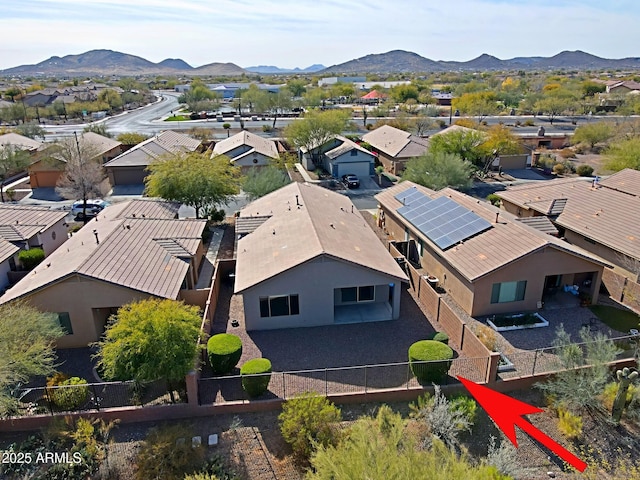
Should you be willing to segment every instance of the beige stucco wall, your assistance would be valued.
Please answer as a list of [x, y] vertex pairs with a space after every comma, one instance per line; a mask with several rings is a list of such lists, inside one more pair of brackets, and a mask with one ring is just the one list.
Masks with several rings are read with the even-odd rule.
[[[255, 151], [253, 154], [247, 156], [233, 161], [233, 165], [245, 168], [265, 166], [270, 165], [273, 159]], [[254, 159], [256, 161], [254, 164]]]
[[[85, 347], [90, 343], [98, 340], [104, 329], [104, 320], [107, 315], [106, 309], [118, 307], [130, 302], [150, 298], [150, 295], [119, 286], [77, 275], [73, 276], [34, 293], [26, 298], [31, 304], [42, 311], [55, 313], [68, 312], [72, 323], [73, 333], [60, 338], [57, 342], [58, 348], [68, 348]], [[99, 308], [105, 310], [105, 315], [92, 311]]]
[[[334, 297], [336, 288], [375, 285], [377, 301], [387, 301], [388, 283], [396, 284], [393, 309], [393, 319], [399, 316], [401, 281], [390, 276], [325, 256], [322, 256], [274, 277], [243, 292], [243, 299], [246, 329], [253, 330], [315, 326], [332, 324], [334, 320]], [[259, 297], [264, 296], [289, 295], [287, 294], [298, 294], [300, 315], [260, 318]]]
[[527, 209], [523, 208], [506, 200], [502, 199], [501, 202], [501, 207], [508, 212], [521, 218], [534, 217], [532, 216], [540, 215], [539, 213], [534, 211], [535, 210]]
[[50, 254], [62, 245], [68, 238], [68, 225], [67, 227], [65, 218], [63, 218], [44, 232], [38, 234], [30, 244], [36, 245], [41, 245], [47, 257]]
[[591, 243], [585, 240], [584, 236], [571, 230], [566, 230], [564, 236], [567, 241], [584, 249], [591, 252], [623, 270], [627, 277], [633, 280], [638, 280], [638, 272], [632, 273], [631, 270], [635, 267], [634, 262], [631, 258], [616, 251], [611, 248], [599, 243]]

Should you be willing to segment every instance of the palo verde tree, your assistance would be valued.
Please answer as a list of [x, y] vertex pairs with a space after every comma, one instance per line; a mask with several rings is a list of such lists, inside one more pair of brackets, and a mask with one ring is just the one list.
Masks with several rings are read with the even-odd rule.
[[10, 415], [15, 412], [17, 401], [14, 394], [16, 388], [25, 383], [32, 377], [50, 375], [55, 369], [55, 357], [54, 343], [63, 333], [54, 315], [43, 313], [23, 302], [18, 301], [0, 305], [0, 416]]
[[640, 170], [640, 136], [625, 139], [612, 143], [604, 153], [606, 160], [605, 167], [610, 170], [617, 172], [626, 168]]
[[495, 114], [499, 111], [496, 94], [493, 92], [484, 91], [480, 92], [475, 92], [465, 93], [458, 98], [454, 99], [452, 105], [454, 109], [458, 109], [463, 113], [468, 115], [477, 117], [479, 122], [483, 120], [487, 116]]
[[250, 169], [243, 181], [242, 188], [250, 201], [254, 200], [280, 188], [291, 182], [286, 171], [275, 166], [266, 166]]
[[454, 154], [429, 151], [419, 157], [414, 158], [408, 161], [402, 176], [403, 180], [409, 180], [432, 189], [437, 190], [447, 187], [462, 189], [470, 186], [473, 167], [471, 163]]
[[84, 205], [82, 215], [84, 223], [88, 221], [86, 213], [86, 200], [102, 196], [106, 193], [105, 176], [101, 163], [98, 147], [84, 138], [76, 135], [72, 138], [65, 138], [48, 149], [49, 157], [43, 161], [56, 162], [62, 161], [65, 165], [65, 169], [58, 181], [56, 187], [56, 192], [64, 198], [82, 200]]
[[151, 163], [148, 168], [150, 173], [145, 180], [147, 196], [159, 197], [172, 201], [177, 201], [195, 208], [197, 218], [201, 218], [204, 208], [226, 203], [229, 197], [238, 193], [241, 180], [241, 173], [239, 168], [232, 165], [228, 157], [221, 155], [210, 157], [209, 153], [190, 152], [161, 158]]
[[485, 152], [482, 146], [487, 138], [485, 133], [477, 130], [469, 129], [465, 130], [456, 130], [449, 132], [446, 130], [442, 133], [431, 137], [430, 142], [430, 152], [435, 153], [444, 153], [456, 155], [466, 160], [479, 167], [484, 166]]
[[586, 143], [592, 151], [596, 145], [596, 144], [608, 141], [610, 139], [614, 136], [615, 132], [613, 125], [607, 122], [595, 122], [589, 123], [580, 126], [576, 129], [572, 138], [572, 144]]
[[30, 159], [29, 153], [11, 144], [8, 144], [0, 147], [0, 197], [2, 202], [5, 203], [4, 192], [4, 184], [7, 177], [13, 173], [17, 173], [23, 170], [28, 166]]
[[141, 382], [147, 382], [164, 379], [168, 382], [172, 401], [174, 401], [173, 388], [179, 384], [193, 367], [199, 350], [198, 342], [201, 320], [198, 307], [187, 305], [178, 301], [167, 299], [148, 299], [126, 305], [120, 308], [105, 332], [104, 339], [97, 343], [98, 351], [96, 358], [106, 377], [113, 380], [133, 380]]
[[289, 142], [297, 148], [301, 148], [310, 153], [314, 148], [322, 145], [344, 130], [349, 119], [349, 114], [340, 110], [331, 110], [325, 111], [311, 110], [305, 114], [304, 118], [298, 121], [290, 123], [285, 129], [284, 133]]

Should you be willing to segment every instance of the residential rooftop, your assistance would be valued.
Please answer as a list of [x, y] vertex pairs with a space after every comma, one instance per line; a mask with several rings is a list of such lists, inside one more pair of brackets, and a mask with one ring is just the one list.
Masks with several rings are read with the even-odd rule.
[[363, 136], [363, 141], [368, 143], [377, 150], [392, 157], [399, 158], [409, 158], [419, 156], [425, 153], [428, 148], [429, 143], [427, 139], [416, 136], [404, 131], [388, 125], [384, 125], [368, 133]]
[[3, 203], [5, 204], [0, 204], [0, 237], [10, 242], [18, 242], [26, 240], [43, 231], [49, 228], [67, 216], [68, 212], [60, 210], [53, 210], [45, 207], [27, 206]]
[[104, 164], [105, 167], [136, 166], [147, 166], [155, 160], [164, 155], [171, 154], [177, 154], [183, 152], [193, 152], [200, 146], [201, 142], [186, 135], [172, 131], [165, 131], [140, 143]]
[[240, 292], [315, 258], [324, 255], [406, 280], [406, 276], [347, 196], [313, 185], [294, 182], [251, 203], [240, 211], [238, 221], [246, 231], [254, 229], [238, 241], [235, 292]]
[[213, 155], [224, 155], [241, 146], [246, 145], [252, 148], [248, 152], [243, 152], [242, 156], [248, 155], [256, 152], [271, 158], [279, 158], [278, 150], [274, 141], [254, 134], [247, 131], [243, 131], [216, 143], [213, 150]]
[[196, 254], [206, 224], [205, 220], [186, 219], [180, 220], [174, 218], [177, 211], [175, 203], [147, 200], [136, 200], [110, 205], [50, 255], [23, 279], [7, 291], [0, 299], [2, 303], [22, 297], [75, 274], [103, 281], [164, 298], [177, 298], [189, 266], [188, 258]]

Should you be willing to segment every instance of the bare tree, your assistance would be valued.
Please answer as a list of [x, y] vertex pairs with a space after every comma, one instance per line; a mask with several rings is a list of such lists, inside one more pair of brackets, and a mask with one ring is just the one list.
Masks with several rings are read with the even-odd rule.
[[53, 154], [54, 157], [66, 163], [65, 169], [57, 183], [56, 192], [64, 198], [83, 200], [83, 221], [87, 223], [86, 206], [86, 200], [102, 196], [106, 193], [105, 176], [96, 146], [75, 136], [74, 138], [68, 138], [59, 142]]

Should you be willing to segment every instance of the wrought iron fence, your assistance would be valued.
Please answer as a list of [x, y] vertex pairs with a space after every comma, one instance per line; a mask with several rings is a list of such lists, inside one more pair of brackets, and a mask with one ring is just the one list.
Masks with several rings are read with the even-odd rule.
[[[563, 370], [561, 359], [559, 354], [562, 347], [549, 347], [530, 351], [521, 350], [506, 354], [506, 356], [513, 365], [511, 366], [504, 364], [503, 368], [499, 369], [499, 377], [505, 379], [530, 376], [548, 373], [554, 373]], [[618, 347], [618, 353], [615, 360], [633, 359], [636, 356], [640, 345], [640, 336], [636, 335], [628, 335], [609, 339]], [[586, 365], [588, 360], [586, 351], [587, 343], [577, 343], [572, 345], [578, 347], [582, 353], [582, 357], [574, 359], [577, 365], [583, 364]]]
[[[380, 391], [416, 388], [421, 387], [408, 362], [295, 371], [271, 372], [268, 390], [260, 399], [268, 399], [279, 398], [285, 400], [305, 392], [316, 392], [323, 395], [338, 394], [368, 393]], [[250, 399], [242, 388], [241, 375], [198, 379], [199, 404], [204, 405], [219, 403], [244, 401]], [[488, 356], [478, 358], [457, 358], [450, 361], [450, 368], [442, 384], [459, 383], [455, 376], [460, 375], [477, 382], [485, 382], [489, 360]], [[428, 364], [441, 362], [414, 362], [414, 364]]]
[[[162, 381], [144, 383], [129, 381], [127, 382], [109, 382], [73, 385], [66, 385], [46, 387], [32, 387], [19, 389], [13, 394], [19, 401], [14, 416], [21, 416], [43, 414], [50, 414], [87, 411], [99, 411], [106, 408], [163, 404], [171, 402], [166, 382]], [[179, 401], [179, 394], [174, 397]]]

